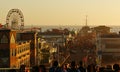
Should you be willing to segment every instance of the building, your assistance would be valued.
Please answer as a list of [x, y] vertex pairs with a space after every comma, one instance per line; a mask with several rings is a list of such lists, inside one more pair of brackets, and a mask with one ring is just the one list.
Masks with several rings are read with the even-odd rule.
[[83, 35], [87, 34], [88, 32], [89, 34], [90, 28], [89, 26], [83, 26], [81, 30], [80, 29], [80, 34]]
[[17, 41], [16, 38], [16, 31], [7, 29], [1, 29], [0, 32], [0, 62], [1, 60], [0, 66], [1, 68], [6, 67], [4, 68], [8, 67], [9, 68], [10, 67], [11, 68], [15, 67], [13, 68], [18, 68], [21, 66], [19, 65], [26, 64], [28, 66], [30, 66], [30, 43], [31, 41], [30, 40], [26, 41]]
[[98, 34], [103, 34], [110, 33], [110, 27], [104, 26], [98, 26], [96, 27], [95, 27], [91, 29], [93, 33], [94, 32]]
[[99, 58], [101, 62], [100, 61], [101, 65], [105, 65], [119, 63], [120, 59], [120, 35], [119, 34], [111, 33], [109, 34], [105, 34], [100, 36], [97, 40], [97, 44], [98, 54], [98, 58]]
[[30, 66], [34, 66], [37, 65], [37, 59], [36, 61], [37, 51], [37, 33], [35, 32], [23, 32], [25, 33], [20, 33], [20, 38], [21, 40], [25, 40], [26, 41], [31, 40], [30, 47]]
[[2, 68], [6, 67], [4, 68], [18, 68], [22, 65], [24, 64], [25, 65], [29, 67], [29, 66], [33, 66], [36, 65], [36, 33], [34, 32], [27, 32], [21, 33], [15, 30], [7, 29], [1, 29], [0, 32], [0, 67]]
[[[60, 29], [52, 29], [51, 31], [49, 30], [45, 32], [40, 32], [38, 33], [38, 37], [41, 37], [39, 38], [46, 40], [43, 42], [47, 42], [43, 44], [46, 45], [50, 45], [47, 47], [49, 47], [50, 57], [49, 55], [49, 60], [48, 60], [50, 64], [53, 60], [58, 60], [60, 64], [64, 59], [65, 58], [61, 55], [64, 51], [65, 53], [64, 47], [66, 40], [67, 36], [68, 38], [69, 32], [67, 29], [62, 30]], [[45, 46], [44, 47], [42, 42], [44, 41], [41, 41], [41, 50], [45, 48]]]

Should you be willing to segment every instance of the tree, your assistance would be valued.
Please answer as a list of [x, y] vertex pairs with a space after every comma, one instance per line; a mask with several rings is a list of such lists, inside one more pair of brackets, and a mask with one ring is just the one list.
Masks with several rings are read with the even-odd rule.
[[[79, 57], [80, 58], [84, 59], [84, 58], [88, 57], [86, 58], [91, 60], [89, 60], [90, 62], [88, 63], [92, 63], [95, 62], [96, 52], [95, 39], [94, 35], [92, 34], [85, 34], [87, 35], [82, 35], [84, 36], [80, 35], [76, 36], [73, 40], [69, 41], [70, 42], [66, 45], [71, 49], [69, 50], [76, 50], [76, 53], [78, 53]], [[76, 55], [77, 55], [78, 54], [76, 54]]]

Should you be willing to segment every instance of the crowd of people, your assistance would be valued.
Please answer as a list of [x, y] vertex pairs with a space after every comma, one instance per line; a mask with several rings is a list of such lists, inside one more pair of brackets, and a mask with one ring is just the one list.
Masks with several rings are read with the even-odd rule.
[[[31, 70], [32, 71], [30, 71], [26, 69], [25, 68], [24, 64], [23, 67], [22, 65], [19, 71], [20, 72], [120, 72], [120, 68], [119, 64], [114, 64], [113, 66], [109, 65], [108, 65], [105, 67], [101, 67], [97, 65], [93, 64], [91, 64], [86, 67], [84, 65], [82, 61], [78, 62], [80, 63], [78, 64], [77, 65], [75, 61], [73, 61], [70, 63], [62, 64], [64, 65], [60, 66], [59, 65], [58, 61], [54, 61], [51, 67], [47, 68], [46, 67], [45, 65], [33, 66]], [[10, 70], [10, 72], [17, 72], [14, 70]]]
[[114, 64], [113, 66], [109, 65], [108, 65], [105, 67], [101, 67], [97, 65], [93, 64], [91, 64], [86, 67], [84, 65], [82, 61], [78, 62], [80, 63], [78, 64], [77, 65], [75, 61], [73, 61], [70, 63], [62, 64], [64, 65], [60, 66], [59, 65], [58, 61], [54, 61], [51, 67], [47, 70], [44, 65], [40, 66], [39, 65], [39, 70], [37, 71], [36, 70], [32, 72], [119, 72], [120, 72], [120, 68], [119, 64]]

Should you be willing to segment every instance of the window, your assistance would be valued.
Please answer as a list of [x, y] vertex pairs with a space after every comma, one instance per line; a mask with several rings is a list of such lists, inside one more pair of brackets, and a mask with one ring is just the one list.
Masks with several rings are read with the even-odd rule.
[[12, 34], [10, 42], [13, 43], [15, 43], [15, 39], [13, 35], [14, 34]]
[[16, 49], [11, 49], [12, 51], [12, 56], [16, 56]]
[[8, 43], [8, 39], [6, 35], [2, 35], [4, 36], [2, 37], [0, 42], [3, 43]]

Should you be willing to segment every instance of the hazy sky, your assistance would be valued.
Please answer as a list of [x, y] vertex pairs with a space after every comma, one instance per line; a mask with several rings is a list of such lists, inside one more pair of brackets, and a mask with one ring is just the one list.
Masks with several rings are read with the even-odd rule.
[[120, 25], [120, 0], [0, 0], [0, 23], [5, 24], [7, 14], [10, 9], [17, 8], [21, 10], [24, 16], [25, 24], [26, 25], [85, 25], [85, 16], [88, 15], [88, 25], [108, 25]]

